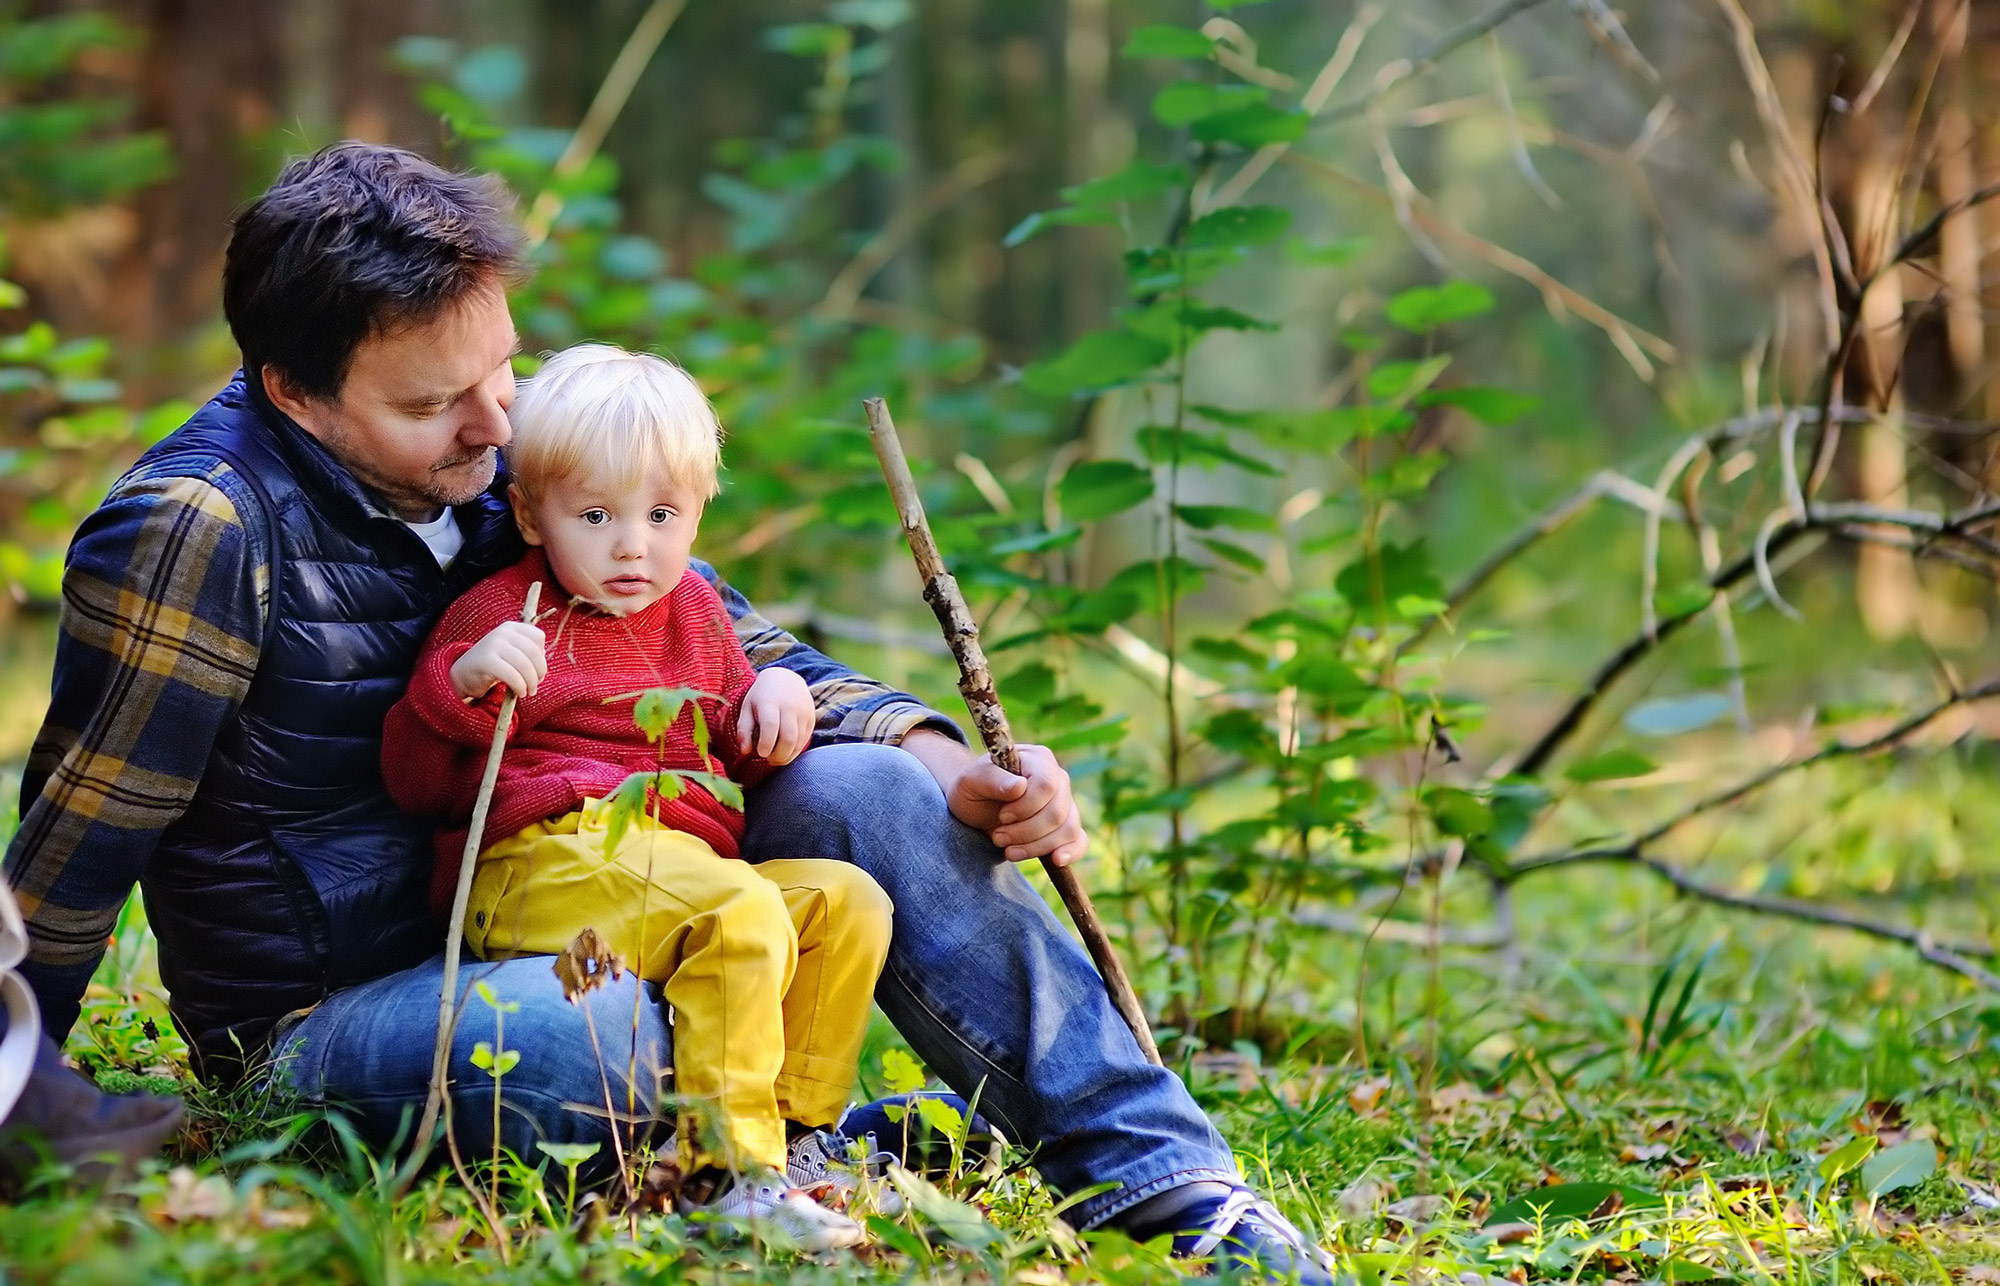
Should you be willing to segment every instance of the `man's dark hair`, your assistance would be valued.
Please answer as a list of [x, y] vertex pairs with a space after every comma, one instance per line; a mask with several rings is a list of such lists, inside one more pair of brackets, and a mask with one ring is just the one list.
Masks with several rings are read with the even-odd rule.
[[270, 188], [235, 217], [223, 275], [224, 310], [250, 380], [271, 366], [300, 394], [326, 399], [337, 397], [358, 344], [373, 334], [432, 319], [476, 290], [507, 284], [521, 272], [521, 237], [506, 190], [492, 177], [451, 173], [407, 150], [346, 140], [288, 165]]

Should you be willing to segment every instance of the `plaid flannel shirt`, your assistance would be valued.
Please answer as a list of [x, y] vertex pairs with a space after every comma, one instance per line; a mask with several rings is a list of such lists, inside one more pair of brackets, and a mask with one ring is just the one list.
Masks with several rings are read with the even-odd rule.
[[[32, 944], [22, 971], [37, 993], [51, 1033], [68, 1031], [124, 903], [167, 828], [189, 807], [215, 744], [231, 723], [256, 671], [269, 591], [268, 558], [240, 516], [259, 503], [249, 484], [220, 460], [192, 470], [186, 459], [126, 477], [80, 528], [67, 557], [50, 709], [24, 769], [18, 829], [6, 852], [4, 870], [19, 899]], [[965, 740], [955, 723], [911, 696], [856, 673], [766, 620], [699, 560], [695, 569], [716, 584], [753, 667], [784, 666], [805, 678], [819, 712], [813, 744], [866, 741], [892, 744], [923, 727]]]

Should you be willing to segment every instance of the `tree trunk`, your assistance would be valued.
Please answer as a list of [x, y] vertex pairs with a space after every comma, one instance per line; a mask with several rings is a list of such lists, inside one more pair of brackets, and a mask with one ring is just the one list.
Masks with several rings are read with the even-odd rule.
[[191, 375], [178, 354], [160, 351], [160, 345], [188, 340], [195, 329], [211, 322], [218, 309], [220, 271], [231, 215], [264, 178], [271, 162], [259, 155], [272, 136], [283, 77], [282, 8], [265, 0], [147, 0], [143, 8], [144, 55], [139, 74], [139, 127], [165, 131], [177, 165], [171, 178], [140, 193], [134, 202], [139, 235], [113, 271], [117, 304], [110, 318], [127, 352], [142, 360], [152, 357], [152, 368], [126, 372], [142, 398], [195, 391], [177, 386]]

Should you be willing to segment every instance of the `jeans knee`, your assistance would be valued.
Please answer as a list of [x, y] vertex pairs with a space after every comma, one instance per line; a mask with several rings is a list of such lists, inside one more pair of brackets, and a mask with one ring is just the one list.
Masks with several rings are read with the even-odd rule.
[[941, 790], [922, 763], [904, 750], [884, 745], [856, 743], [813, 748], [749, 795], [745, 852], [758, 858], [806, 854], [860, 861], [885, 848], [907, 847], [913, 836], [933, 835], [950, 819]]

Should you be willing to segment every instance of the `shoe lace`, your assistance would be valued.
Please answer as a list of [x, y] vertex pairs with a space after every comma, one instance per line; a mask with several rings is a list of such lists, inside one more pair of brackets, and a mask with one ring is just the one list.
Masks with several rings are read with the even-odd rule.
[[1188, 1252], [1191, 1258], [1204, 1258], [1212, 1255], [1215, 1250], [1236, 1228], [1239, 1223], [1258, 1203], [1255, 1194], [1246, 1189], [1237, 1189], [1226, 1200], [1210, 1222], [1205, 1233], [1193, 1243]]

